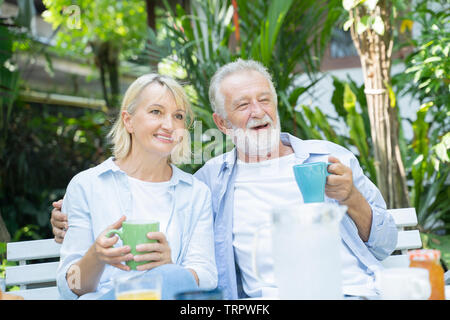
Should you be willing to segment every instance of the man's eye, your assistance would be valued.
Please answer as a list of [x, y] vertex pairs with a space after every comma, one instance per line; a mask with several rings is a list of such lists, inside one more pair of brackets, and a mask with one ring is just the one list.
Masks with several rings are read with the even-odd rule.
[[248, 103], [246, 102], [244, 103], [242, 103], [237, 106], [239, 107], [244, 107], [248, 105]]

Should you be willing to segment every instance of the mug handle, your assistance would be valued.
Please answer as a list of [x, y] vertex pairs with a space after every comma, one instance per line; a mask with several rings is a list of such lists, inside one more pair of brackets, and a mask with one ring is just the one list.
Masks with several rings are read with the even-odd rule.
[[326, 172], [326, 176], [332, 175], [332, 173], [329, 173], [328, 170], [328, 166], [334, 163], [326, 162], [326, 166], [325, 170]]
[[121, 240], [123, 236], [123, 232], [121, 230], [115, 229], [113, 229], [109, 231], [105, 236], [108, 238], [109, 238], [114, 234], [118, 235], [120, 239], [121, 237]]
[[264, 284], [268, 283], [261, 277], [259, 270], [257, 266], [257, 252], [259, 241], [260, 234], [263, 229], [271, 227], [271, 224], [267, 223], [258, 228], [255, 233], [253, 242], [252, 259], [252, 269], [255, 275], [256, 279], [260, 282]]

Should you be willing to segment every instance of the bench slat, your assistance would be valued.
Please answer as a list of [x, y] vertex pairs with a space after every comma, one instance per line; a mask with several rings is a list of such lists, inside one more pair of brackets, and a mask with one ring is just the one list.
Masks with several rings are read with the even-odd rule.
[[10, 267], [6, 268], [6, 285], [25, 285], [35, 283], [41, 283], [52, 282], [56, 280], [56, 273], [59, 263], [60, 262], [47, 262], [49, 263], [44, 263], [27, 265]]
[[21, 296], [26, 300], [59, 300], [60, 298], [59, 292], [56, 286], [52, 286], [54, 287], [50, 287], [34, 289], [23, 290], [7, 292], [13, 294]]
[[59, 257], [60, 255], [60, 249], [61, 245], [55, 242], [54, 239], [46, 239], [44, 240], [37, 240], [16, 242], [12, 242], [7, 244], [7, 258], [9, 261], [32, 260], [37, 259]]
[[398, 234], [398, 240], [396, 248], [396, 250], [417, 249], [422, 247], [422, 243], [419, 231], [417, 230], [408, 230], [406, 231], [399, 231]]
[[403, 208], [399, 209], [391, 209], [387, 210], [392, 216], [394, 220], [397, 227], [399, 228], [416, 226], [418, 222], [415, 208]]
[[394, 268], [405, 267], [409, 267], [409, 259], [408, 255], [392, 255], [388, 257], [385, 260], [381, 261], [381, 264], [386, 268]]

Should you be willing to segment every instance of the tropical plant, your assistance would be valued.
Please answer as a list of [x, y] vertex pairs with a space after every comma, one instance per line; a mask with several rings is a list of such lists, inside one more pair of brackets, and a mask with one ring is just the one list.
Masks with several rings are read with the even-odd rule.
[[450, 132], [448, 132], [442, 137], [440, 142], [434, 145], [430, 145], [430, 123], [425, 120], [432, 103], [423, 105], [417, 113], [417, 118], [412, 124], [414, 135], [409, 154], [409, 161], [411, 170], [410, 174], [413, 181], [412, 196], [413, 204], [417, 211], [419, 225], [421, 230], [429, 232], [446, 231], [450, 231], [450, 188], [448, 183], [448, 179], [450, 171], [449, 162], [448, 149], [450, 149]]
[[356, 148], [356, 154], [361, 165], [365, 173], [373, 183], [377, 184], [377, 177], [374, 163], [373, 146], [370, 133], [371, 129], [366, 98], [364, 91], [364, 85], [358, 86], [349, 76], [346, 82], [333, 76], [333, 82], [335, 89], [331, 99], [336, 112], [343, 123], [345, 123], [349, 129], [348, 139], [343, 135], [339, 140], [335, 142], [350, 149]]
[[400, 45], [408, 49], [409, 53], [404, 61], [406, 69], [393, 77], [393, 83], [397, 91], [401, 94], [408, 94], [419, 101], [421, 105], [412, 124], [414, 136], [407, 153], [407, 163], [408, 173], [413, 185], [411, 196], [412, 203], [417, 211], [420, 228], [425, 231], [441, 232], [450, 230], [450, 189], [448, 183], [449, 168], [450, 128], [449, 112], [450, 98], [450, 65], [449, 58], [450, 46], [449, 13], [450, 6], [448, 1], [435, 0], [427, 1], [416, 1], [414, 9], [404, 15], [402, 19], [411, 23], [410, 28], [414, 24], [419, 33], [413, 37], [406, 38]]
[[450, 31], [448, 27], [450, 20], [450, 2], [441, 0], [422, 0], [417, 2], [413, 11], [409, 12], [403, 16], [404, 21], [409, 21], [421, 32], [413, 37], [408, 38], [402, 43], [402, 47], [410, 48], [410, 53], [404, 60], [406, 70], [394, 76], [396, 87], [400, 94], [410, 94], [420, 101], [421, 104], [432, 102], [428, 115], [433, 117], [431, 122], [436, 121], [440, 123], [440, 132], [442, 133], [450, 130], [450, 121], [448, 115], [448, 107], [450, 103], [450, 63], [449, 59], [450, 47]]
[[[227, 1], [204, 1], [192, 0], [190, 15], [178, 4], [174, 12], [166, 2], [166, 16], [161, 19], [161, 24], [158, 29], [159, 33], [150, 30], [149, 45], [146, 58], [155, 61], [165, 61], [179, 66], [184, 70], [182, 79], [191, 85], [192, 100], [197, 118], [201, 120], [205, 130], [214, 127], [208, 94], [209, 81], [214, 73], [220, 66], [239, 58], [259, 60], [268, 67], [273, 77], [279, 99], [279, 111], [282, 128], [302, 138], [310, 138], [315, 136], [314, 130], [308, 127], [306, 120], [301, 112], [295, 112], [294, 108], [300, 95], [304, 93], [318, 81], [314, 76], [320, 65], [320, 58], [331, 32], [331, 27], [338, 17], [336, 9], [337, 1], [298, 1], [289, 0], [277, 1], [236, 1], [236, 9]], [[199, 148], [212, 148], [219, 152], [223, 152], [223, 146], [207, 138], [204, 146], [194, 143], [194, 151]], [[302, 86], [294, 83], [299, 75], [305, 72], [310, 76], [308, 82]], [[230, 24], [233, 16], [237, 18], [238, 24]], [[198, 166], [193, 166], [190, 171], [195, 171]], [[317, 21], [323, 22], [318, 28]]]
[[394, 1], [384, 0], [343, 0], [343, 7], [349, 13], [349, 18], [344, 24], [344, 30], [350, 29], [351, 36], [360, 58], [364, 77], [365, 91], [371, 126], [371, 133], [377, 176], [377, 184], [386, 201], [388, 208], [399, 208], [409, 206], [409, 196], [406, 181], [406, 175], [398, 141], [399, 134], [398, 111], [391, 86], [391, 74], [392, 56], [394, 41], [394, 21], [398, 11], [403, 5], [403, 1], [399, 0]]
[[[18, 2], [19, 6], [18, 15], [14, 18], [8, 18], [0, 17], [0, 112], [0, 199], [3, 195], [3, 191], [7, 186], [5, 182], [5, 175], [6, 173], [5, 166], [8, 156], [7, 147], [8, 145], [9, 125], [14, 103], [17, 97], [19, 89], [19, 80], [20, 78], [14, 53], [17, 44], [26, 41], [32, 15], [32, 11], [33, 7], [28, 0], [23, 0]], [[0, 241], [6, 241], [10, 240], [10, 234], [3, 219], [4, 214], [0, 207]], [[0, 1], [0, 7], [1, 5], [3, 1]]]

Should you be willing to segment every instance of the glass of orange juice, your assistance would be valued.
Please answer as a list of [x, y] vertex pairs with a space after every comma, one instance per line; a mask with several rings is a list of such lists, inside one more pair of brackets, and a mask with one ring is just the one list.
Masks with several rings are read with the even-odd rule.
[[136, 276], [129, 278], [129, 277], [117, 279], [115, 281], [115, 292], [116, 300], [161, 300], [161, 295], [162, 277], [158, 275], [153, 275], [145, 273], [144, 274]]

